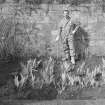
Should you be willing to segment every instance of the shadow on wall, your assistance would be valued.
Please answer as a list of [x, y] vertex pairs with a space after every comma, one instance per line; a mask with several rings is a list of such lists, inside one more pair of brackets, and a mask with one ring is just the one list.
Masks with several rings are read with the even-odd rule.
[[89, 36], [87, 32], [81, 27], [79, 27], [78, 31], [75, 33], [74, 38], [74, 43], [76, 55], [76, 60], [85, 60], [87, 56], [88, 52], [87, 51], [89, 44]]

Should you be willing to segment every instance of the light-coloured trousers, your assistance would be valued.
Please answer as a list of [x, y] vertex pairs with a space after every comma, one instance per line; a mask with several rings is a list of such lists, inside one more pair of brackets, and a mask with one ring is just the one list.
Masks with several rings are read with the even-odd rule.
[[71, 59], [71, 57], [75, 57], [75, 53], [74, 42], [73, 35], [68, 35], [67, 37], [63, 39], [63, 48], [66, 58]]

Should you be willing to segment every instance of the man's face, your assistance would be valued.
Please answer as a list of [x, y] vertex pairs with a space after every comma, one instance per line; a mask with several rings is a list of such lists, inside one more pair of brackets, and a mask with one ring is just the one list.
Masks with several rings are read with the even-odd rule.
[[69, 15], [69, 11], [64, 11], [64, 17], [66, 17], [66, 19]]

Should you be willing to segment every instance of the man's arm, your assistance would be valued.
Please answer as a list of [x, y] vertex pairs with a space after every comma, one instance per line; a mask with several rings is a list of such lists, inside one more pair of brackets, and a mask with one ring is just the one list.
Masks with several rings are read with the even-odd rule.
[[76, 34], [75, 33], [78, 29], [80, 27], [80, 23], [76, 24], [78, 25], [74, 24], [76, 25], [73, 31], [72, 30], [72, 34]]

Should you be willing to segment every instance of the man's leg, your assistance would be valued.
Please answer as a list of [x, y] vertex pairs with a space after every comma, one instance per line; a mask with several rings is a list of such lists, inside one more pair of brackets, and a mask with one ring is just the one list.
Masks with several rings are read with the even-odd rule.
[[75, 52], [73, 39], [73, 35], [70, 35], [68, 38], [68, 43], [70, 51], [71, 63], [74, 64], [75, 64]]
[[70, 54], [69, 49], [68, 40], [66, 38], [63, 43], [63, 48], [65, 56], [65, 59], [70, 60]]

